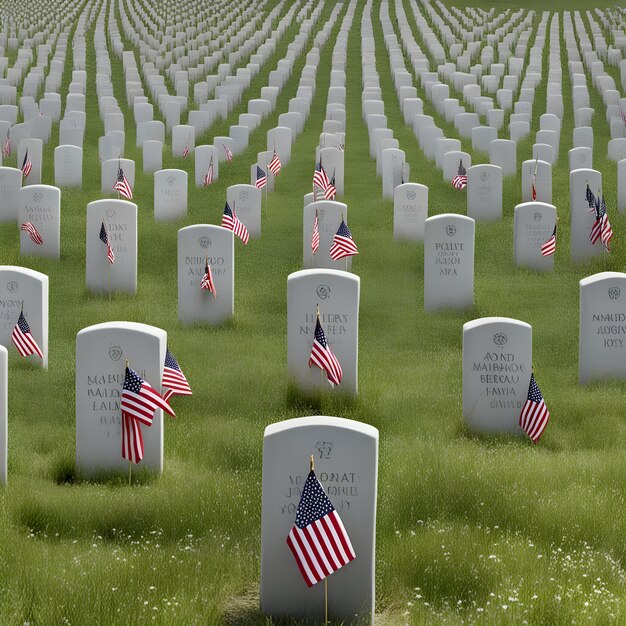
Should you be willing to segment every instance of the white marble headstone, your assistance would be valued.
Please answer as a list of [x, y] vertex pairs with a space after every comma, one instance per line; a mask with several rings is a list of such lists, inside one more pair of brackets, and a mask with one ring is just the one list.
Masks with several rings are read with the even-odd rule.
[[232, 208], [234, 206], [239, 219], [246, 227], [251, 238], [259, 238], [261, 235], [261, 221], [262, 191], [253, 185], [243, 184], [230, 185], [227, 189], [227, 201]]
[[554, 255], [542, 256], [541, 251], [541, 246], [550, 239], [553, 233], [556, 221], [556, 207], [547, 203], [537, 202], [527, 202], [516, 206], [514, 217], [514, 250], [515, 262], [517, 266], [543, 271], [552, 271], [554, 267]]
[[58, 187], [73, 187], [82, 188], [83, 149], [79, 147], [71, 145], [59, 145], [54, 152], [54, 162], [55, 184]]
[[467, 171], [467, 213], [470, 218], [487, 221], [502, 219], [502, 168], [494, 165], [481, 164], [470, 167]]
[[186, 171], [177, 169], [165, 169], [154, 172], [154, 217], [156, 221], [172, 221], [184, 216], [187, 214], [187, 194], [188, 176]]
[[19, 191], [22, 187], [22, 173], [20, 169], [9, 167], [0, 167], [0, 222], [17, 222], [19, 209]]
[[379, 434], [377, 428], [355, 421], [336, 417], [312, 416], [287, 420], [270, 425], [265, 429], [263, 452], [260, 604], [263, 612], [277, 618], [284, 617], [324, 620], [324, 582], [308, 588], [285, 541], [294, 522], [302, 488], [309, 471], [309, 457], [313, 454], [316, 474], [342, 521], [350, 538], [356, 558], [331, 576], [328, 585], [328, 609], [330, 618], [351, 623], [356, 620], [360, 623], [372, 623], [374, 618], [375, 582], [375, 552], [378, 446]]
[[425, 221], [428, 216], [428, 186], [416, 183], [404, 183], [396, 187], [394, 191], [394, 238], [412, 241], [424, 241]]
[[[310, 203], [304, 207], [303, 218], [303, 268], [321, 268], [351, 270], [352, 256], [336, 261], [330, 257], [330, 248], [334, 237], [341, 223], [342, 218], [349, 227], [347, 205], [340, 202], [319, 200]], [[317, 212], [320, 237], [319, 249], [313, 254], [311, 243], [316, 212]]]
[[27, 231], [20, 231], [20, 252], [21, 256], [30, 255], [54, 259], [60, 259], [60, 212], [61, 192], [59, 188], [47, 185], [30, 185], [19, 190], [19, 210], [18, 221], [19, 225], [31, 222], [41, 236], [43, 243], [37, 244], [33, 242]]
[[[121, 456], [121, 394], [125, 373], [125, 361], [129, 359], [129, 367], [135, 371], [155, 389], [160, 391], [163, 365], [167, 346], [167, 333], [163, 330], [140, 323], [117, 321], [94, 325], [81, 330], [76, 336], [76, 468], [79, 476], [92, 477], [112, 472], [128, 472], [129, 462]], [[163, 469], [163, 422], [162, 409], [157, 409], [151, 427], [141, 425], [144, 447], [144, 457], [137, 468], [146, 468], [160, 475]]]
[[571, 232], [570, 241], [571, 259], [575, 262], [583, 262], [593, 257], [603, 255], [604, 247], [599, 240], [595, 245], [591, 243], [589, 237], [592, 227], [595, 222], [595, 212], [590, 212], [588, 203], [586, 199], [586, 188], [588, 183], [592, 192], [597, 196], [602, 187], [602, 174], [598, 171], [590, 169], [577, 169], [570, 172], [570, 216]]
[[[299, 271], [289, 275], [287, 283], [288, 335], [288, 374], [299, 388], [310, 391], [322, 388], [356, 395], [358, 388], [358, 329], [360, 278], [350, 273], [337, 270], [317, 269]], [[326, 375], [314, 366], [309, 368], [308, 364], [313, 342], [316, 320], [316, 312], [319, 305], [320, 321], [330, 348], [340, 363], [343, 373], [343, 379], [339, 386], [332, 388], [326, 379]]]

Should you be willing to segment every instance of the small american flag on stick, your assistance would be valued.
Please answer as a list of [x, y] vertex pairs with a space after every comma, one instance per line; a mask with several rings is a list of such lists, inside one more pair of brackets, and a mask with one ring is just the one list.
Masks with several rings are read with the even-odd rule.
[[324, 192], [324, 200], [332, 200], [335, 198], [337, 191], [335, 185], [335, 174], [333, 173], [332, 179], [330, 179]]
[[466, 170], [463, 165], [462, 160], [460, 162], [457, 175], [452, 179], [452, 186], [459, 190], [464, 189], [467, 185], [467, 179]]
[[535, 444], [539, 440], [548, 423], [550, 414], [532, 372], [530, 381], [527, 400], [520, 414], [519, 423], [522, 428]]
[[10, 156], [11, 152], [11, 141], [9, 131], [7, 131], [7, 134], [3, 143], [3, 156], [4, 158], [8, 158]]
[[554, 254], [556, 249], [557, 229], [556, 223], [552, 235], [541, 247], [541, 256], [549, 256]]
[[25, 179], [28, 177], [31, 171], [33, 166], [31, 161], [29, 157], [28, 150], [26, 150], [26, 154], [25, 154], [21, 169], [21, 170]]
[[227, 144], [223, 144], [223, 146], [226, 156], [226, 158], [228, 162], [232, 162], [233, 158], [233, 154], [231, 150], [225, 145]]
[[182, 158], [186, 158], [188, 156], [189, 152], [189, 145], [187, 144], [183, 151], [182, 156]]
[[538, 157], [535, 162], [534, 171], [533, 170], [532, 181], [531, 196], [533, 201], [535, 201], [537, 197], [536, 180], [537, 173], [538, 167]]
[[256, 176], [255, 187], [259, 189], [266, 187], [267, 183], [267, 176], [265, 171], [260, 168], [257, 163], [256, 172]]
[[212, 158], [212, 155], [209, 163], [208, 168], [203, 180], [203, 183], [205, 187], [211, 185], [213, 181], [214, 173], [213, 157]]
[[43, 240], [40, 234], [34, 225], [29, 221], [21, 224], [20, 230], [27, 232], [30, 238], [35, 244], [39, 245], [43, 244]]
[[278, 176], [281, 170], [282, 166], [280, 159], [275, 150], [274, 151], [273, 156], [268, 165], [269, 170], [271, 171], [274, 176]]
[[128, 180], [125, 175], [123, 170], [119, 164], [118, 168], [118, 172], [116, 181], [113, 187], [113, 189], [129, 200], [132, 200], [133, 196], [132, 189]]
[[316, 476], [311, 461], [311, 470], [305, 482], [296, 515], [295, 522], [288, 535], [287, 542], [305, 583], [310, 587], [326, 578], [356, 558], [354, 549], [341, 519]]
[[205, 265], [205, 271], [202, 279], [200, 285], [201, 290], [206, 290], [213, 294], [214, 297], [217, 297], [216, 291], [213, 279], [212, 274], [211, 268], [207, 261]]
[[172, 353], [167, 348], [162, 379], [162, 385], [166, 390], [162, 398], [167, 402], [172, 395], [192, 395], [191, 388], [176, 359]]
[[316, 163], [313, 179], [313, 185], [315, 190], [315, 185], [325, 191], [328, 185], [329, 181], [328, 177], [322, 165], [321, 161]]
[[21, 356], [25, 357], [33, 354], [37, 354], [43, 360], [43, 354], [39, 346], [33, 336], [29, 325], [25, 318], [22, 310], [17, 323], [12, 332], [12, 340], [18, 351]]
[[311, 245], [313, 254], [315, 254], [319, 248], [320, 244], [320, 234], [318, 216], [317, 210], [316, 210], [313, 227]]
[[333, 238], [332, 244], [330, 248], [330, 255], [333, 260], [338, 260], [350, 256], [357, 255], [358, 251], [357, 247], [352, 238], [351, 232], [345, 223], [343, 219], [337, 232]]
[[234, 232], [234, 234], [240, 238], [245, 246], [249, 240], [249, 234], [246, 227], [238, 218], [235, 211], [235, 204], [232, 210], [227, 201], [222, 218], [221, 226], [226, 228]]
[[320, 321], [319, 308], [318, 309], [312, 349], [309, 360], [309, 367], [314, 365], [326, 373], [329, 384], [333, 387], [340, 384], [342, 379], [342, 369], [336, 357], [332, 352], [329, 346]]
[[107, 258], [109, 263], [112, 264], [115, 262], [115, 256], [111, 246], [109, 242], [108, 234], [103, 221], [100, 229], [99, 238], [107, 247]]

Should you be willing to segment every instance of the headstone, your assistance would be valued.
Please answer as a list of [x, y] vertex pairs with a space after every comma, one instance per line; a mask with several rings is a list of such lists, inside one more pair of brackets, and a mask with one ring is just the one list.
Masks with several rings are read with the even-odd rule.
[[32, 168], [28, 176], [23, 179], [23, 186], [26, 186], [41, 183], [42, 173], [42, 161], [43, 143], [40, 139], [28, 138], [19, 142], [17, 153], [17, 165], [21, 168], [23, 162], [27, 151], [30, 160], [32, 164]]
[[204, 180], [209, 168], [212, 158], [213, 168], [213, 183], [219, 179], [219, 164], [218, 149], [212, 145], [201, 145], [196, 147], [194, 158], [194, 171], [195, 187], [204, 187]]
[[0, 345], [0, 485], [7, 486], [8, 450], [8, 350], [4, 347]]
[[554, 267], [554, 255], [542, 256], [541, 251], [542, 245], [548, 241], [553, 233], [556, 222], [556, 206], [541, 202], [528, 202], [516, 206], [514, 218], [514, 250], [515, 262], [517, 266], [543, 271], [552, 271]]
[[595, 196], [602, 188], [602, 176], [600, 172], [592, 169], [578, 169], [570, 172], [570, 220], [571, 230], [570, 241], [571, 259], [575, 262], [584, 262], [592, 258], [603, 254], [604, 247], [599, 240], [595, 245], [591, 243], [589, 237], [592, 228], [595, 222], [595, 212], [590, 212], [588, 203], [586, 199], [587, 182]]
[[596, 380], [617, 379], [622, 380], [626, 378], [626, 274], [617, 272], [602, 272], [580, 280], [579, 368], [579, 384], [586, 384]]
[[475, 221], [469, 217], [453, 214], [441, 214], [427, 219], [425, 223], [424, 266], [424, 308], [428, 311], [434, 311], [445, 308], [467, 309], [474, 305], [474, 255]]
[[154, 217], [156, 221], [172, 221], [184, 216], [187, 214], [187, 194], [188, 176], [186, 171], [175, 169], [167, 169], [154, 172]]
[[573, 171], [575, 169], [592, 169], [593, 165], [593, 150], [588, 147], [577, 147], [568, 151], [569, 163], [569, 171]]
[[[343, 219], [348, 226], [348, 208], [346, 204], [334, 201], [317, 200], [305, 206], [303, 216], [303, 265], [304, 269], [313, 268], [320, 268], [350, 270], [352, 257], [335, 261], [330, 256], [330, 248], [334, 237]], [[320, 243], [317, 252], [313, 254], [311, 243], [314, 223], [317, 213], [320, 238]]]
[[231, 207], [235, 207], [238, 219], [245, 225], [251, 238], [259, 238], [261, 235], [261, 219], [262, 191], [253, 185], [243, 184], [230, 185], [227, 189], [227, 201]]
[[193, 153], [195, 146], [195, 129], [193, 126], [185, 125], [177, 125], [172, 128], [172, 155], [178, 157], [182, 157], [185, 151], [187, 149], [189, 154]]
[[143, 172], [146, 173], [153, 173], [162, 169], [163, 155], [163, 145], [160, 141], [154, 140], [147, 140], [143, 142], [142, 150]]
[[[87, 207], [86, 256], [86, 285], [90, 291], [104, 294], [118, 292], [135, 293], [137, 286], [137, 205], [124, 200], [104, 199], [89, 203]], [[103, 221], [116, 261], [111, 265], [107, 258], [107, 247], [99, 238]]]
[[[234, 313], [234, 237], [233, 232], [220, 226], [202, 224], [185, 227], [178, 231], [178, 319], [183, 324], [206, 323], [213, 325], [218, 325], [233, 317]], [[217, 296], [200, 287], [207, 261], [210, 266]]]
[[59, 188], [47, 185], [32, 185], [19, 190], [19, 209], [18, 222], [20, 226], [29, 222], [33, 225], [41, 237], [44, 243], [38, 244], [33, 241], [27, 231], [20, 231], [20, 252], [22, 256], [29, 255], [54, 259], [60, 259], [60, 207], [61, 193]]
[[517, 175], [517, 145], [515, 141], [498, 139], [491, 142], [489, 146], [490, 164], [498, 166], [502, 168], [503, 177], [512, 176]]
[[[359, 312], [360, 278], [352, 274], [338, 270], [316, 269], [298, 271], [289, 275], [287, 283], [288, 337], [288, 374], [298, 388], [307, 391], [322, 389], [357, 395], [358, 387], [358, 322]], [[325, 373], [315, 366], [309, 367], [308, 363], [312, 348], [316, 323], [316, 313], [319, 305], [320, 321], [330, 348], [340, 364], [343, 374], [341, 384], [332, 388], [326, 378]]]
[[522, 202], [528, 202], [533, 201], [532, 194], [533, 178], [536, 191], [536, 201], [552, 204], [552, 166], [547, 162], [535, 159], [522, 162]]
[[[120, 398], [124, 380], [126, 363], [155, 389], [161, 391], [161, 379], [167, 344], [167, 333], [159, 328], [132, 322], [108, 322], [84, 328], [76, 336], [76, 470], [80, 477], [98, 477], [112, 472], [127, 473], [130, 463], [121, 456], [121, 417]], [[155, 413], [151, 427], [141, 426], [144, 448], [144, 457], [138, 466], [159, 474], [163, 471], [163, 413], [159, 408]]]
[[82, 188], [82, 178], [83, 152], [82, 148], [72, 145], [59, 145], [54, 152], [54, 163], [55, 185], [58, 187], [71, 187]]
[[403, 167], [406, 172], [405, 161], [405, 152], [396, 148], [387, 148], [382, 151], [382, 184], [383, 198], [388, 199], [393, 199], [394, 189], [403, 182]]
[[527, 398], [532, 370], [532, 327], [525, 322], [503, 317], [486, 317], [467, 322], [463, 326], [463, 417], [470, 430], [486, 433], [505, 433], [522, 435], [523, 431], [519, 425], [519, 416]]
[[425, 221], [428, 216], [428, 186], [416, 183], [404, 183], [396, 187], [394, 191], [394, 238], [398, 240], [419, 241], [424, 241]]
[[379, 434], [377, 428], [358, 422], [337, 417], [313, 416], [287, 420], [267, 426], [264, 435], [262, 491], [262, 527], [260, 601], [262, 611], [276, 618], [324, 620], [324, 583], [308, 588], [285, 541], [294, 522], [302, 488], [307, 476], [309, 454], [314, 456], [316, 474], [340, 517], [356, 554], [356, 558], [331, 576], [328, 588], [329, 618], [347, 623], [374, 623], [375, 548], [378, 451]]
[[467, 171], [467, 213], [470, 218], [487, 221], [502, 219], [502, 168], [494, 165], [481, 164], [470, 167]]
[[0, 222], [9, 222], [16, 223], [18, 218], [19, 206], [19, 192], [22, 187], [22, 180], [23, 176], [20, 169], [9, 167], [0, 167]]
[[119, 193], [113, 189], [117, 179], [120, 166], [130, 186], [134, 191], [135, 185], [135, 161], [128, 159], [123, 159], [113, 158], [102, 162], [101, 169], [101, 193], [104, 195], [114, 195]]
[[47, 368], [48, 362], [48, 317], [49, 285], [48, 276], [39, 272], [24, 267], [0, 265], [0, 344], [7, 348], [12, 358], [21, 359], [12, 341], [11, 336], [22, 310], [31, 330], [32, 336], [39, 346], [44, 356], [43, 360], [36, 354], [24, 358], [34, 364]]

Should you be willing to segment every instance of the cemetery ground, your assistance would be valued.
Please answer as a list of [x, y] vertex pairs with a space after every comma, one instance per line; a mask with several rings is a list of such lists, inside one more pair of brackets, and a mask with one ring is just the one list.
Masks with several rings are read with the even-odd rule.
[[[323, 48], [311, 113], [263, 213], [263, 236], [244, 247], [236, 240], [235, 320], [220, 327], [182, 327], [177, 320], [177, 230], [196, 223], [220, 224], [227, 186], [249, 180], [249, 165], [265, 146], [265, 135], [294, 94], [305, 57], [299, 59], [273, 113], [252, 135], [247, 151], [220, 165], [219, 180], [206, 189], [189, 185], [188, 216], [170, 224], [154, 222], [152, 176], [142, 173], [140, 149], [135, 148], [132, 110], [126, 108], [121, 60], [111, 54], [115, 94], [124, 110], [127, 136], [125, 157], [137, 161], [134, 201], [139, 206], [138, 294], [96, 297], [85, 289], [85, 205], [101, 197], [97, 140], [103, 133], [93, 80], [87, 84], [83, 190], [62, 189], [61, 261], [20, 257], [16, 225], [0, 224], [1, 264], [27, 266], [50, 276], [50, 351], [48, 371], [12, 360], [9, 376], [9, 485], [0, 492], [0, 623], [40, 624], [181, 623], [270, 624], [258, 609], [263, 429], [272, 422], [307, 415], [334, 415], [366, 422], [381, 430], [376, 555], [376, 619], [379, 624], [500, 623], [623, 623], [626, 619], [626, 533], [624, 463], [626, 383], [578, 384], [578, 280], [602, 270], [624, 271], [626, 263], [626, 217], [613, 209], [610, 217], [615, 233], [611, 254], [578, 266], [570, 262], [568, 154], [574, 115], [567, 97], [553, 192], [561, 234], [553, 272], [539, 273], [513, 267], [513, 207], [521, 202], [521, 175], [504, 179], [503, 221], [476, 224], [475, 306], [464, 313], [423, 311], [423, 245], [393, 241], [393, 202], [383, 201], [361, 114], [360, 3], [348, 40], [345, 201], [350, 209], [350, 227], [360, 250], [351, 269], [361, 277], [358, 398], [326, 394], [308, 397], [292, 389], [287, 374], [286, 279], [302, 262], [302, 195], [308, 193], [328, 86], [332, 45]], [[193, 397], [172, 399], [177, 419], [166, 417], [164, 474], [156, 479], [141, 473], [94, 482], [81, 482], [75, 475], [75, 334], [85, 326], [113, 320], [144, 322], [164, 329], [193, 389]], [[507, 316], [532, 324], [534, 370], [553, 417], [538, 446], [522, 438], [472, 435], [461, 422], [462, 323], [485, 316]], [[398, 106], [375, 2], [373, 16], [377, 61], [388, 123], [407, 155], [413, 181], [429, 185], [429, 214], [466, 213], [465, 192], [458, 192], [423, 155]], [[259, 91], [297, 29], [296, 23], [255, 78], [241, 105], [196, 140], [196, 146], [224, 134]], [[609, 127], [600, 113], [594, 119], [594, 168], [602, 172], [608, 207], [616, 207], [616, 164], [605, 157]], [[54, 184], [53, 155], [57, 125], [44, 151], [43, 183]], [[193, 158], [173, 158], [168, 138], [162, 165], [193, 171]], [[587, 7], [587, 2], [552, 2], [523, 7], [562, 11]], [[87, 71], [94, 76], [93, 25], [87, 36]], [[518, 143], [518, 165], [532, 154], [531, 137]], [[489, 160], [462, 140], [475, 165]], [[72, 66], [67, 62], [61, 93], [67, 92]], [[545, 103], [546, 81], [537, 88], [536, 102]], [[591, 88], [592, 108], [603, 109], [599, 95]], [[572, 92], [567, 71], [563, 71], [564, 94]], [[533, 109], [533, 129], [543, 110]]]

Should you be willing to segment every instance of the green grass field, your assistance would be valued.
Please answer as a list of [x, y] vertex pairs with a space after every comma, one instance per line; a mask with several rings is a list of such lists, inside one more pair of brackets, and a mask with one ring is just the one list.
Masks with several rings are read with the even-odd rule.
[[[85, 206], [101, 197], [97, 141], [104, 132], [98, 113], [95, 79], [94, 24], [87, 34], [88, 61], [87, 118], [82, 191], [62, 190], [62, 261], [19, 257], [18, 228], [0, 224], [0, 264], [29, 266], [50, 276], [50, 364], [46, 372], [11, 358], [9, 377], [9, 486], [0, 492], [0, 624], [271, 624], [258, 609], [262, 432], [269, 423], [305, 415], [335, 415], [370, 423], [380, 430], [376, 589], [377, 624], [504, 623], [553, 624], [626, 622], [626, 526], [625, 505], [626, 382], [578, 385], [578, 280], [601, 270], [624, 271], [626, 256], [626, 218], [616, 212], [616, 164], [605, 158], [609, 131], [600, 97], [588, 81], [595, 117], [594, 168], [601, 171], [614, 234], [612, 254], [579, 267], [570, 263], [568, 153], [571, 146], [573, 119], [565, 43], [561, 40], [565, 112], [553, 189], [561, 226], [554, 273], [540, 274], [513, 267], [513, 209], [521, 200], [521, 177], [505, 179], [503, 221], [476, 226], [475, 305], [470, 311], [426, 314], [423, 309], [423, 246], [392, 240], [393, 203], [381, 200], [382, 187], [369, 156], [367, 130], [361, 116], [360, 1], [348, 41], [347, 90], [346, 193], [352, 233], [360, 249], [352, 268], [361, 278], [358, 399], [325, 394], [311, 400], [290, 393], [286, 362], [286, 275], [301, 268], [302, 196], [309, 191], [315, 150], [324, 117], [333, 46], [347, 3], [321, 56], [311, 114], [271, 197], [261, 239], [236, 248], [235, 319], [222, 328], [183, 328], [176, 319], [176, 230], [192, 223], [219, 223], [228, 185], [249, 181], [249, 166], [265, 146], [265, 136], [295, 93], [305, 57], [300, 57], [271, 117], [252, 135], [248, 150], [220, 168], [220, 179], [206, 191], [190, 184], [188, 217], [173, 224], [154, 223], [152, 176], [143, 175], [131, 111], [126, 104], [121, 60], [111, 56], [115, 93], [126, 119], [126, 157], [137, 161], [135, 196], [139, 209], [139, 286], [136, 296], [97, 297], [85, 290]], [[139, 321], [163, 328], [195, 392], [191, 398], [174, 399], [178, 419], [165, 422], [165, 471], [159, 479], [139, 475], [131, 487], [122, 479], [101, 483], [77, 482], [74, 469], [74, 416], [75, 334], [88, 325], [113, 320]], [[461, 422], [461, 345], [463, 322], [492, 315], [516, 318], [532, 324], [534, 369], [553, 418], [539, 445], [519, 438], [473, 436]], [[395, 94], [376, 1], [372, 10], [377, 62], [389, 125], [411, 164], [411, 180], [429, 185], [430, 215], [447, 212], [465, 213], [465, 199], [422, 154], [411, 129], [405, 126]], [[225, 133], [260, 90], [300, 27], [294, 22], [229, 119], [214, 125], [197, 145]], [[560, 10], [589, 8], [586, 1], [544, 3], [480, 2], [475, 5]], [[533, 134], [545, 109], [548, 49], [545, 45], [543, 84], [537, 89], [533, 111]], [[44, 183], [54, 184], [53, 151], [58, 142], [58, 125], [44, 151]], [[164, 149], [164, 166], [193, 170], [193, 160], [172, 158], [169, 144]], [[518, 164], [532, 155], [532, 137], [518, 144]], [[62, 90], [67, 93], [73, 63], [70, 46]], [[402, 0], [415, 37], [421, 43], [408, 0]], [[448, 136], [457, 136], [452, 126], [435, 117]], [[473, 153], [473, 163], [488, 162], [488, 155]], [[333, 9], [327, 2], [318, 29]]]

